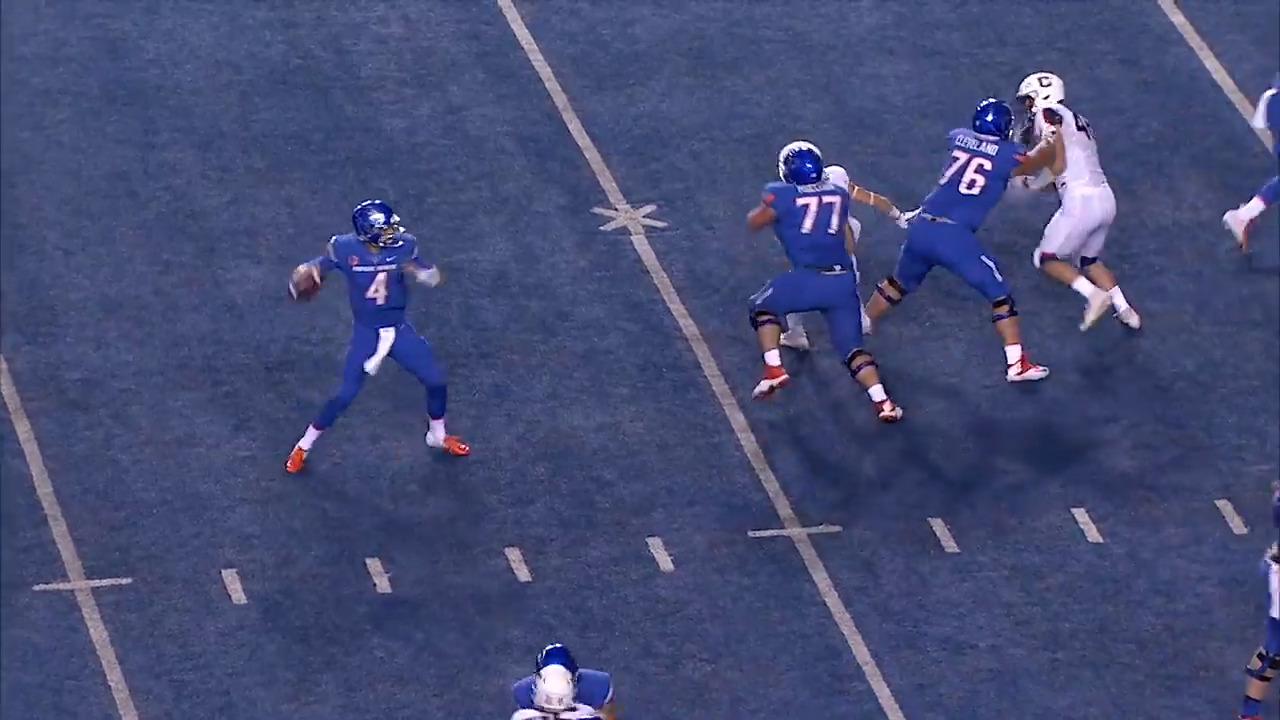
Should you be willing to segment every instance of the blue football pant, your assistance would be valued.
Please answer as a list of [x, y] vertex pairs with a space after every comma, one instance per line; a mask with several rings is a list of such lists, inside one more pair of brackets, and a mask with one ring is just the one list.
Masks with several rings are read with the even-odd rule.
[[853, 351], [863, 347], [861, 308], [855, 274], [847, 270], [835, 273], [827, 273], [805, 268], [796, 268], [778, 275], [750, 298], [750, 310], [753, 316], [763, 312], [772, 315], [782, 323], [788, 314], [815, 311], [821, 313], [827, 323], [833, 346], [842, 358], [848, 358]]
[[[407, 322], [396, 327], [396, 335], [388, 356], [420, 381], [426, 389], [427, 414], [432, 419], [442, 419], [446, 413], [447, 389], [444, 368], [437, 362], [427, 341]], [[378, 329], [357, 325], [353, 329], [350, 345], [344, 364], [341, 384], [338, 390], [323, 407], [312, 426], [318, 430], [328, 429], [350, 405], [358, 394], [367, 376], [363, 364], [376, 353], [378, 341]]]
[[994, 260], [989, 257], [972, 231], [959, 225], [919, 218], [911, 223], [894, 272], [895, 277], [906, 294], [915, 291], [934, 267], [941, 266], [961, 278], [990, 302], [1009, 296], [1010, 291]]

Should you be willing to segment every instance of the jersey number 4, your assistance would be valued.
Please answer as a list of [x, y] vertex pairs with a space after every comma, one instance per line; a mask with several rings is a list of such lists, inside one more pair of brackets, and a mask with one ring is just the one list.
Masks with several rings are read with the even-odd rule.
[[994, 167], [990, 159], [956, 149], [952, 153], [952, 162], [947, 168], [937, 184], [944, 185], [963, 167], [964, 169], [958, 184], [958, 192], [963, 195], [980, 195], [987, 182], [986, 174]]
[[832, 205], [831, 216], [827, 231], [828, 234], [836, 234], [839, 229], [843, 206], [843, 196], [836, 194], [831, 195], [809, 195], [796, 197], [796, 206], [804, 208], [805, 213], [800, 225], [800, 232], [804, 234], [810, 234], [817, 219], [819, 210], [822, 205]]
[[388, 293], [387, 288], [388, 271], [382, 271], [377, 273], [364, 296], [368, 299], [373, 300], [375, 305], [381, 306], [386, 303]]

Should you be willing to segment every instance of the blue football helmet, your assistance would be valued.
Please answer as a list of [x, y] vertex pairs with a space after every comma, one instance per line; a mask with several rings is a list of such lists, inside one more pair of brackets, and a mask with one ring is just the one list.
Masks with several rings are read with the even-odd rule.
[[1011, 137], [1014, 121], [1014, 114], [1010, 106], [1005, 102], [995, 98], [988, 98], [981, 101], [977, 106], [973, 116], [972, 129], [978, 134], [1007, 140]]
[[546, 667], [553, 665], [557, 665], [565, 668], [576, 678], [579, 670], [579, 666], [566, 646], [557, 642], [547, 646], [537, 655], [535, 671], [540, 671]]
[[796, 185], [810, 185], [818, 183], [823, 177], [824, 166], [821, 154], [817, 147], [811, 143], [804, 141], [796, 141], [786, 145], [778, 154], [778, 171], [780, 179], [785, 182]]
[[399, 224], [400, 219], [388, 204], [381, 200], [365, 200], [355, 207], [352, 214], [352, 223], [358, 237], [364, 242], [383, 247], [394, 247], [402, 244], [397, 235], [404, 230]]

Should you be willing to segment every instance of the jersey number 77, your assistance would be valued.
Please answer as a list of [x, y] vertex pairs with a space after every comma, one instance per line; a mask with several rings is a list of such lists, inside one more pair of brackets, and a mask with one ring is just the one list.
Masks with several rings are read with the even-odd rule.
[[944, 185], [963, 167], [963, 173], [960, 178], [957, 189], [961, 195], [980, 195], [987, 182], [986, 173], [993, 168], [993, 163], [987, 158], [956, 149], [952, 151], [952, 163], [947, 167], [937, 185]]
[[805, 195], [796, 197], [795, 202], [798, 207], [804, 208], [805, 213], [800, 225], [800, 232], [804, 234], [810, 234], [816, 221], [821, 205], [831, 205], [832, 209], [827, 234], [836, 234], [839, 229], [843, 203], [843, 196], [836, 194], [826, 195]]

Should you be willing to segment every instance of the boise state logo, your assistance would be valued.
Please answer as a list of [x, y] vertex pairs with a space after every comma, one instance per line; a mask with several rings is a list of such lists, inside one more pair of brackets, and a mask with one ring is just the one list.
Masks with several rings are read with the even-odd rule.
[[348, 261], [349, 265], [354, 266], [358, 265], [360, 261], [358, 257], [354, 255], [348, 256]]

